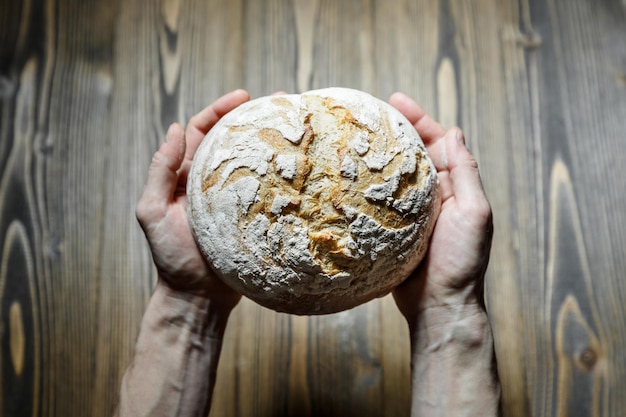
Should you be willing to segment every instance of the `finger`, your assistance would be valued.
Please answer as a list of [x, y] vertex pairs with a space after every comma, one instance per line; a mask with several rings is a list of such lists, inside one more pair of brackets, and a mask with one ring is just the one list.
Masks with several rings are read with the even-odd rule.
[[426, 145], [428, 155], [434, 164], [436, 168], [438, 173], [441, 174], [448, 170], [447, 149], [446, 145], [445, 140], [437, 140]]
[[413, 99], [402, 93], [397, 92], [389, 97], [389, 103], [397, 109], [411, 122], [426, 145], [433, 143], [444, 136], [446, 132], [444, 128], [427, 114]]
[[177, 171], [180, 167], [184, 157], [185, 151], [185, 143], [183, 129], [181, 125], [174, 123], [169, 128], [166, 135], [166, 142], [160, 146], [159, 150], [155, 154], [152, 159], [145, 188], [140, 204], [149, 206], [155, 204], [169, 202], [172, 198], [177, 186], [178, 178]]
[[239, 89], [231, 92], [219, 98], [213, 103], [191, 118], [187, 126], [185, 135], [187, 144], [185, 160], [191, 161], [200, 143], [204, 137], [220, 118], [232, 110], [250, 99], [249, 94], [244, 90]]
[[184, 188], [191, 165], [194, 156], [201, 142], [211, 128], [227, 113], [250, 99], [249, 94], [244, 90], [239, 89], [229, 93], [221, 97], [190, 119], [185, 133], [186, 149], [184, 160], [180, 170], [179, 169], [180, 186]]

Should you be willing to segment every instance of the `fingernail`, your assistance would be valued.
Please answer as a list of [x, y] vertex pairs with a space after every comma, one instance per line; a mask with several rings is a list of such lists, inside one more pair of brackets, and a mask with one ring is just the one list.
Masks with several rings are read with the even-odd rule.
[[399, 91], [395, 92], [388, 98], [392, 99], [390, 98], [394, 97], [398, 99], [404, 100], [407, 96], [403, 93]]
[[173, 139], [175, 135], [176, 123], [172, 123], [168, 128], [167, 132], [166, 133], [166, 141], [169, 142]]
[[232, 90], [232, 94], [238, 94], [236, 95], [246, 94], [244, 95], [249, 96], [249, 93], [245, 90], [240, 88], [233, 91]]

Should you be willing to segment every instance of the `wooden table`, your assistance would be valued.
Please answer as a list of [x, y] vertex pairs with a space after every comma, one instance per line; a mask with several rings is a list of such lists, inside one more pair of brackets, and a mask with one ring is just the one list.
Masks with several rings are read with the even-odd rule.
[[[327, 86], [360, 88], [384, 99], [398, 89], [412, 96], [446, 126], [461, 125], [476, 156], [494, 212], [496, 232], [487, 282], [487, 300], [494, 332], [505, 416], [626, 416], [626, 114], [626, 4], [617, 0], [420, 0], [262, 0], [160, 0], [110, 1], [100, 0], [0, 0], [0, 328], [1, 344], [0, 416], [109, 416], [115, 406], [120, 378], [130, 359], [140, 320], [155, 279], [150, 253], [134, 217], [134, 206], [145, 180], [149, 162], [171, 121], [185, 121], [224, 92], [243, 86], [255, 97], [281, 90], [296, 92]], [[237, 308], [228, 326], [211, 416], [406, 416], [410, 407], [408, 329], [389, 296], [337, 315], [308, 318], [275, 313], [244, 300]]]

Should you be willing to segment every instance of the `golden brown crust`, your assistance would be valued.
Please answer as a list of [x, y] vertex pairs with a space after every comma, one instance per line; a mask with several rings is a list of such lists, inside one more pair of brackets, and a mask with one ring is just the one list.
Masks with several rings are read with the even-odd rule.
[[436, 172], [419, 137], [408, 121], [390, 106], [362, 92], [344, 89], [327, 89], [296, 95], [262, 98], [246, 104], [230, 113], [211, 131], [199, 149], [190, 174], [188, 189], [191, 226], [201, 249], [216, 272], [232, 287], [267, 307], [296, 314], [320, 314], [343, 310], [387, 293], [414, 269], [423, 256], [439, 209]]

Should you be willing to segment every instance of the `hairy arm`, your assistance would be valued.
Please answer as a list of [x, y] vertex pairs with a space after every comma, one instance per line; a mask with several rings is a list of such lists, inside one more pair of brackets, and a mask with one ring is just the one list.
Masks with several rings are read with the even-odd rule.
[[120, 392], [120, 401], [116, 415], [120, 417], [163, 416], [173, 417], [206, 416], [209, 411], [225, 326], [231, 311], [242, 296], [228, 287], [214, 274], [202, 256], [194, 240], [187, 220], [186, 181], [193, 157], [202, 139], [222, 116], [249, 99], [248, 92], [237, 90], [220, 98], [192, 118], [184, 131], [179, 124], [170, 125], [165, 140], [152, 159], [144, 192], [136, 207], [136, 215], [148, 241], [159, 278], [142, 321], [133, 359], [124, 376]]
[[446, 130], [426, 114], [413, 100], [402, 94], [394, 94], [389, 101], [409, 119], [424, 141], [438, 172], [442, 206], [430, 242], [428, 253], [413, 275], [394, 291], [394, 297], [400, 310], [407, 320], [411, 336], [412, 390], [412, 416], [454, 416], [491, 417], [498, 415], [500, 391], [496, 370], [492, 334], [483, 300], [483, 283], [489, 259], [493, 230], [491, 209], [483, 189], [476, 161], [467, 149], [464, 136], [458, 128]]
[[121, 387], [119, 408], [116, 415], [120, 417], [133, 416], [208, 416], [222, 342], [223, 336], [229, 313], [215, 308], [207, 298], [174, 291], [159, 281], [151, 298], [142, 322], [133, 361], [126, 371]]
[[484, 417], [497, 416], [500, 391], [495, 368], [495, 361], [491, 331], [486, 313], [477, 304], [452, 308], [432, 308], [421, 313], [418, 322], [411, 327], [412, 399], [412, 416], [428, 416], [432, 417], [445, 416], [479, 416]]

